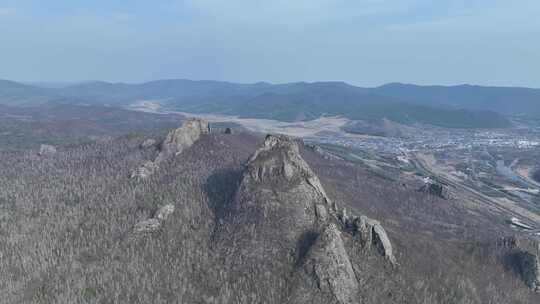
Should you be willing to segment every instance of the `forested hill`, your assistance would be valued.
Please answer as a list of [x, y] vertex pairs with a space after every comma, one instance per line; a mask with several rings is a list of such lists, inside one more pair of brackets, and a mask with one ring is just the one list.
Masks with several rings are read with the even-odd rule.
[[466, 86], [446, 87], [430, 87], [392, 84], [374, 88], [361, 88], [341, 82], [328, 82], [272, 84], [263, 82], [250, 84], [242, 84], [214, 81], [168, 80], [159, 80], [140, 84], [92, 82], [53, 88], [44, 88], [8, 81], [0, 81], [0, 104], [26, 106], [51, 102], [60, 103], [106, 105], [123, 107], [142, 101], [152, 101], [166, 108], [194, 113], [218, 113], [253, 118], [266, 118], [288, 121], [308, 120], [325, 115], [340, 115], [353, 119], [379, 119], [386, 118], [405, 124], [422, 123], [445, 127], [468, 128], [490, 128], [509, 127], [509, 120], [504, 116], [523, 114], [540, 116], [539, 103], [540, 91], [533, 89]]
[[0, 151], [0, 242], [2, 249], [0, 268], [2, 303], [235, 303], [301, 304], [414, 303], [537, 303], [540, 295], [531, 290], [540, 279], [527, 280], [537, 264], [529, 263], [529, 257], [537, 258], [523, 247], [525, 241], [499, 238], [514, 232], [494, 215], [497, 211], [446, 199], [420, 191], [408, 179], [395, 182], [375, 175], [365, 168], [337, 159], [327, 159], [315, 149], [287, 137], [269, 135], [265, 139], [246, 133], [213, 133], [207, 122], [188, 119], [181, 128], [170, 131], [166, 136], [145, 134], [127, 136], [80, 145], [49, 147], [15, 153]]

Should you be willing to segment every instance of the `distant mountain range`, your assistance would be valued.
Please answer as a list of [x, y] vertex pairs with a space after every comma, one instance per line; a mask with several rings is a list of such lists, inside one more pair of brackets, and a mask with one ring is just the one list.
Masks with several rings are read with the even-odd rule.
[[473, 110], [491, 110], [502, 114], [509, 115], [540, 114], [540, 89], [513, 87], [487, 87], [467, 85], [451, 86], [421, 86], [406, 84], [394, 83], [371, 89], [372, 93], [389, 97], [398, 98], [405, 101], [423, 105], [454, 108], [459, 108]]
[[139, 101], [148, 100], [157, 101], [163, 108], [195, 113], [216, 113], [255, 118], [266, 118], [287, 121], [309, 120], [324, 115], [340, 115], [356, 120], [369, 120], [386, 118], [400, 123], [409, 124], [420, 123], [446, 127], [469, 128], [492, 128], [507, 127], [511, 124], [506, 116], [523, 114], [540, 116], [540, 90], [525, 88], [484, 87], [467, 85], [450, 87], [438, 86], [419, 86], [394, 83], [374, 88], [365, 88], [353, 86], [342, 82], [329, 82], [273, 84], [263, 82], [251, 84], [241, 84], [213, 81], [171, 80], [161, 80], [139, 84], [92, 82], [54, 88], [50, 86], [40, 87], [8, 81], [0, 81], [0, 104], [15, 106], [26, 106], [52, 102], [57, 103], [126, 106]]

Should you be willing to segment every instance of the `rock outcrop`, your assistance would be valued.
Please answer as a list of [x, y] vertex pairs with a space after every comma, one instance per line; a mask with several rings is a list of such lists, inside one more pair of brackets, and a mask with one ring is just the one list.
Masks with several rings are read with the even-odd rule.
[[379, 222], [364, 216], [351, 218], [347, 225], [351, 227], [354, 234], [358, 236], [364, 247], [368, 249], [375, 248], [394, 265], [398, 265], [394, 255], [392, 246], [388, 236], [385, 230]]
[[[397, 264], [393, 252], [392, 246], [385, 230], [379, 222], [364, 216], [350, 218], [345, 208], [338, 208], [337, 204], [331, 201], [318, 178], [300, 155], [298, 145], [291, 139], [285, 136], [273, 135], [268, 135], [262, 147], [254, 153], [248, 162], [244, 185], [262, 184], [266, 183], [274, 187], [281, 183], [283, 187], [296, 194], [301, 194], [302, 200], [297, 206], [302, 206], [304, 210], [313, 210], [312, 217], [307, 221], [322, 223], [333, 221], [339, 223], [343, 228], [353, 227], [353, 234], [357, 233], [368, 247], [372, 245], [393, 264]], [[297, 185], [293, 190], [293, 185]]]
[[332, 204], [318, 178], [300, 155], [299, 148], [296, 142], [286, 136], [280, 135], [268, 135], [262, 147], [255, 152], [248, 162], [248, 168], [249, 176], [256, 182], [261, 182], [275, 180], [291, 181], [295, 178], [302, 184], [310, 187], [314, 190], [316, 195], [320, 196], [328, 205]]
[[520, 267], [523, 278], [528, 287], [537, 292], [540, 292], [540, 267], [539, 256], [525, 252], [524, 253], [520, 260], [521, 262]]
[[157, 231], [160, 229], [163, 223], [174, 211], [174, 205], [168, 204], [158, 209], [152, 218], [142, 221], [136, 224], [133, 229], [135, 233], [149, 233]]
[[392, 246], [387, 234], [383, 227], [378, 223], [372, 226], [373, 239], [373, 244], [377, 247], [378, 251], [390, 261], [393, 265], [397, 265], [397, 262], [393, 252]]
[[42, 144], [38, 153], [39, 156], [45, 156], [43, 157], [55, 155], [57, 152], [56, 148], [54, 146], [50, 145]]
[[[353, 242], [362, 238], [362, 245], [368, 243], [378, 250], [393, 264], [397, 265], [389, 238], [379, 222], [363, 217], [364, 224], [358, 224], [362, 234], [350, 228], [357, 217], [351, 216], [328, 197], [319, 179], [302, 157], [297, 143], [289, 137], [277, 135], [268, 135], [263, 144], [247, 162], [242, 181], [220, 230], [221, 244], [225, 251], [224, 255], [235, 258], [230, 262], [231, 272], [238, 275], [235, 279], [240, 283], [233, 288], [247, 288], [248, 282], [262, 280], [273, 286], [289, 286], [291, 279], [280, 274], [292, 272], [297, 288], [287, 298], [290, 303], [356, 303], [355, 298], [358, 294], [358, 282], [349, 255], [344, 244], [343, 235]], [[317, 294], [314, 299], [311, 294]]]
[[323, 231], [310, 249], [303, 265], [305, 270], [316, 282], [317, 287], [324, 293], [332, 295], [340, 303], [356, 303], [355, 298], [358, 291], [358, 282], [341, 237], [341, 233], [335, 224], [329, 224]]
[[209, 122], [199, 119], [191, 119], [183, 123], [182, 127], [169, 132], [164, 141], [161, 144], [160, 153], [155, 162], [160, 162], [168, 157], [182, 153], [185, 149], [191, 146], [204, 134], [210, 134]]
[[518, 248], [519, 244], [519, 239], [514, 236], [509, 236], [511, 237], [502, 237], [498, 239], [496, 244], [498, 248], [509, 250], [512, 250]]
[[[248, 161], [245, 169], [243, 178], [232, 206], [232, 212], [235, 216], [230, 224], [239, 227], [229, 229], [242, 232], [245, 222], [256, 222], [254, 229], [260, 233], [261, 240], [270, 240], [279, 237], [276, 241], [283, 242], [282, 235], [287, 237], [288, 246], [294, 246], [300, 236], [307, 230], [312, 229], [321, 222], [319, 218], [329, 218], [333, 210], [332, 204], [325, 192], [319, 180], [300, 155], [298, 144], [288, 137], [269, 135], [262, 146], [253, 155]], [[284, 235], [283, 234], [283, 226], [289, 227]]]
[[[144, 179], [150, 176], [159, 168], [159, 164], [168, 158], [181, 154], [186, 149], [192, 146], [202, 135], [211, 133], [210, 132], [209, 122], [199, 119], [190, 119], [183, 123], [182, 127], [169, 132], [164, 141], [160, 145], [160, 152], [154, 161], [148, 161], [140, 167], [133, 171], [130, 178], [137, 178]], [[156, 141], [146, 140], [141, 145], [142, 148], [154, 146]]]

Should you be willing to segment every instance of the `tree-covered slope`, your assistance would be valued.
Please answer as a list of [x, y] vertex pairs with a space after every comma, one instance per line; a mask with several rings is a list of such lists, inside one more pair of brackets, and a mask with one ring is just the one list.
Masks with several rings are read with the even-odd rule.
[[[160, 163], [155, 173], [146, 179], [130, 178], [132, 170], [158, 155], [158, 146], [140, 147], [146, 136], [132, 136], [70, 147], [58, 147], [57, 154], [37, 156], [35, 150], [16, 153], [0, 152], [0, 242], [2, 249], [0, 290], [5, 303], [331, 303], [537, 303], [538, 297], [524, 285], [520, 278], [502, 263], [503, 250], [493, 244], [497, 236], [506, 231], [504, 226], [477, 210], [473, 213], [464, 205], [436, 198], [373, 175], [363, 169], [342, 161], [324, 159], [312, 150], [299, 146], [299, 154], [287, 144], [278, 149], [261, 145], [261, 138], [240, 133], [235, 135], [205, 134], [192, 146]], [[340, 208], [347, 207], [347, 215], [338, 215], [342, 219], [362, 215], [378, 219], [387, 232], [399, 265], [394, 266], [360, 235], [351, 230], [354, 224], [318, 230], [317, 221], [335, 220], [330, 206], [312, 213], [311, 204], [326, 205], [325, 195]], [[154, 231], [138, 233], [135, 229], [139, 223], [158, 217], [155, 211], [169, 204], [174, 210]]]

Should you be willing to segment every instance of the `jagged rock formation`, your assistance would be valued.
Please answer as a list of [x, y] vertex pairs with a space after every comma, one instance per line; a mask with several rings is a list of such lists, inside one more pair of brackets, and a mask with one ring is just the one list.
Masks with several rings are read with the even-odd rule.
[[[193, 145], [202, 135], [211, 133], [210, 132], [209, 122], [199, 119], [191, 119], [184, 122], [184, 124], [179, 128], [169, 132], [165, 139], [160, 146], [160, 152], [154, 161], [149, 161], [147, 162], [137, 169], [131, 174], [131, 178], [139, 178], [143, 179], [147, 178], [155, 172], [159, 168], [159, 164], [171, 156], [179, 155], [187, 148]], [[155, 140], [150, 139], [145, 141], [141, 145], [143, 148], [155, 145]]]
[[393, 249], [390, 241], [388, 237], [386, 232], [382, 226], [378, 221], [368, 218], [364, 216], [359, 216], [361, 217], [356, 217], [349, 221], [351, 222], [353, 227], [353, 231], [360, 236], [360, 239], [363, 243], [368, 249], [374, 247], [394, 265], [398, 265], [396, 259], [393, 253]]
[[168, 204], [160, 208], [159, 208], [152, 218], [142, 221], [136, 224], [133, 229], [135, 233], [145, 233], [154, 232], [160, 229], [164, 221], [174, 212], [175, 208], [173, 204]]
[[[352, 223], [345, 209], [339, 209], [336, 203], [330, 200], [318, 178], [301, 156], [296, 142], [285, 136], [267, 135], [263, 145], [253, 155], [247, 163], [242, 181], [220, 233], [224, 255], [234, 258], [228, 262], [230, 272], [236, 274], [231, 280], [231, 290], [250, 288], [248, 281], [264, 281], [273, 286], [298, 286], [297, 290], [290, 293], [286, 298], [278, 301], [284, 303], [357, 303], [354, 299], [358, 292], [358, 282], [342, 239], [342, 233], [350, 233], [348, 228]], [[354, 230], [348, 238], [364, 239], [358, 247], [365, 243], [374, 244], [391, 263], [396, 264], [389, 239], [380, 223], [363, 216], [364, 224], [360, 229], [366, 229], [366, 234], [357, 234]], [[269, 289], [265, 297], [275, 299], [276, 295]], [[289, 274], [292, 269], [296, 275], [283, 277], [284, 272]]]
[[[329, 224], [318, 237], [315, 243], [310, 249], [305, 259], [303, 266], [304, 270], [308, 276], [315, 280], [317, 286], [323, 293], [332, 295], [331, 297], [336, 299], [338, 303], [356, 303], [355, 298], [359, 288], [357, 279], [342, 240], [341, 233], [335, 224]], [[297, 301], [301, 295], [296, 295]]]
[[[254, 231], [252, 235], [244, 236], [237, 235], [241, 240], [249, 240], [253, 235], [270, 242], [274, 240], [279, 243], [288, 243], [284, 248], [289, 249], [294, 247], [301, 234], [310, 229], [315, 229], [318, 217], [325, 217], [323, 210], [332, 210], [331, 203], [315, 174], [311, 170], [307, 164], [300, 156], [297, 144], [285, 136], [267, 136], [263, 146], [254, 153], [247, 163], [243, 179], [231, 208], [232, 214], [228, 228], [232, 231], [245, 231], [245, 225], [252, 225]], [[284, 225], [288, 228], [285, 235], [282, 235]]]
[[314, 190], [316, 195], [320, 197], [323, 201], [330, 205], [331, 201], [326, 194], [318, 178], [300, 155], [299, 148], [297, 144], [289, 138], [282, 135], [280, 136], [268, 135], [265, 140], [263, 147], [257, 150], [248, 162], [247, 171], [252, 180], [259, 183], [267, 181], [293, 181], [294, 177], [303, 186], [310, 187]]
[[51, 156], [57, 153], [57, 151], [55, 147], [51, 145], [42, 144], [38, 153], [39, 156]]
[[161, 150], [156, 162], [160, 162], [166, 158], [173, 155], [179, 155], [185, 149], [192, 145], [204, 134], [210, 134], [209, 122], [199, 119], [191, 119], [184, 122], [182, 127], [169, 132], [165, 139], [161, 144]]
[[[224, 259], [225, 288], [231, 296], [223, 301], [235, 302], [235, 291], [243, 292], [254, 288], [263, 282], [263, 286], [272, 286], [257, 291], [257, 298], [264, 298], [273, 303], [334, 303], [344, 304], [355, 303], [359, 292], [359, 283], [344, 242], [343, 237], [367, 250], [376, 250], [393, 264], [397, 265], [389, 238], [379, 222], [363, 216], [353, 216], [330, 199], [317, 176], [302, 157], [297, 142], [286, 136], [268, 135], [263, 144], [247, 161], [240, 184], [233, 200], [226, 208], [223, 217], [216, 220], [216, 249]], [[199, 120], [190, 120], [181, 128], [171, 132], [162, 144], [160, 153], [154, 162], [148, 162], [136, 172], [136, 176], [146, 178], [156, 171], [162, 161], [183, 151], [209, 130], [208, 124]], [[137, 223], [133, 229], [134, 236], [160, 231], [165, 220], [174, 210], [173, 206], [164, 206], [151, 218]]]

